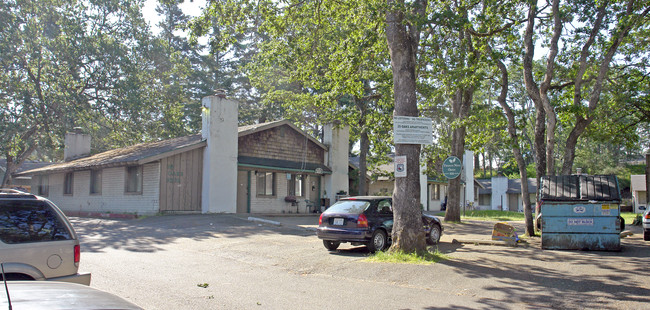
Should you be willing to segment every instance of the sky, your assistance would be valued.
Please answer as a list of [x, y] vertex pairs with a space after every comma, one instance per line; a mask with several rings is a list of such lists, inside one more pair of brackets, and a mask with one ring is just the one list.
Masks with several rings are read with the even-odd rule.
[[[145, 18], [150, 24], [154, 33], [158, 33], [159, 31], [156, 26], [161, 19], [161, 16], [158, 16], [155, 10], [158, 2], [157, 0], [146, 0], [143, 9], [143, 14]], [[206, 0], [193, 0], [191, 3], [189, 0], [185, 0], [180, 6], [184, 13], [192, 17], [198, 16], [206, 5]]]

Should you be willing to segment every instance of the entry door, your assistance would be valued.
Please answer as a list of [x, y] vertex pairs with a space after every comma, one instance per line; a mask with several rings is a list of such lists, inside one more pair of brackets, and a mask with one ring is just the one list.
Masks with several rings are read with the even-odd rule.
[[237, 213], [249, 213], [249, 182], [250, 171], [238, 171], [237, 182], [238, 186], [237, 187]]
[[519, 199], [519, 195], [509, 195], [508, 198], [509, 207], [509, 211], [518, 212]]

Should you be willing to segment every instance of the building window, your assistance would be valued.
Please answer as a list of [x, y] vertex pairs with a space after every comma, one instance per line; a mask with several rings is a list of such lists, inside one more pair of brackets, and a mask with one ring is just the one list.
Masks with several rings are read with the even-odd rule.
[[142, 166], [130, 166], [126, 168], [126, 173], [125, 192], [129, 194], [142, 194]]
[[257, 196], [275, 196], [275, 173], [269, 172], [257, 172]]
[[90, 194], [95, 195], [99, 195], [101, 194], [102, 184], [102, 171], [100, 170], [91, 170], [90, 173]]
[[66, 195], [73, 195], [74, 173], [72, 172], [68, 172], [70, 173], [65, 173], [64, 180], [63, 194]]
[[432, 184], [431, 187], [431, 193], [430, 198], [433, 200], [440, 200], [440, 184]]
[[287, 185], [288, 190], [287, 195], [290, 196], [300, 197], [304, 196], [304, 191], [305, 177], [304, 175], [296, 174], [292, 174], [289, 176], [288, 174], [287, 178], [288, 186]]
[[37, 176], [37, 193], [40, 197], [41, 196], [47, 197], [49, 194], [49, 176], [47, 175], [39, 175], [41, 176]]

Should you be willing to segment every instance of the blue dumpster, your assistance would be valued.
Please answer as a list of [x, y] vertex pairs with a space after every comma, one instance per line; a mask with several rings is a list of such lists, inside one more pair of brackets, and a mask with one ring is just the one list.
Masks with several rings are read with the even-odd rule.
[[542, 249], [620, 251], [621, 220], [620, 215], [620, 192], [616, 176], [610, 175], [603, 176], [572, 175], [568, 176], [547, 176], [542, 178], [540, 189], [541, 205]]

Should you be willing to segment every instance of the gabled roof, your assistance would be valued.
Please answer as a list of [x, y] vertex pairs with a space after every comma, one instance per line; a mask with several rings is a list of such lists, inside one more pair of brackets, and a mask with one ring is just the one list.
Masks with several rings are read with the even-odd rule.
[[143, 143], [123, 148], [111, 150], [83, 158], [26, 171], [18, 174], [19, 175], [44, 174], [101, 168], [132, 165], [140, 165], [159, 160], [159, 159], [205, 146], [206, 142], [203, 141], [200, 134], [147, 143]]
[[240, 137], [252, 134], [258, 132], [286, 125], [308, 138], [311, 141], [323, 149], [328, 151], [328, 147], [289, 121], [287, 120], [278, 120], [280, 121], [275, 121], [264, 123], [251, 125], [241, 126], [238, 129], [238, 136]]
[[[18, 175], [47, 174], [82, 170], [106, 168], [112, 167], [134, 165], [140, 165], [152, 162], [180, 153], [192, 150], [206, 145], [206, 141], [202, 139], [202, 134], [195, 134], [193, 135], [147, 143], [143, 143], [118, 149], [111, 150], [90, 156], [67, 162], [55, 164], [45, 167], [27, 170], [17, 174]], [[327, 150], [327, 146], [321, 143], [287, 120], [282, 120], [265, 123], [252, 125], [242, 126], [238, 128], [238, 136], [240, 137], [285, 125], [289, 126], [297, 132], [303, 135], [313, 142], [322, 149]], [[332, 172], [325, 166], [319, 167], [326, 172]], [[309, 166], [314, 169], [318, 168]]]

